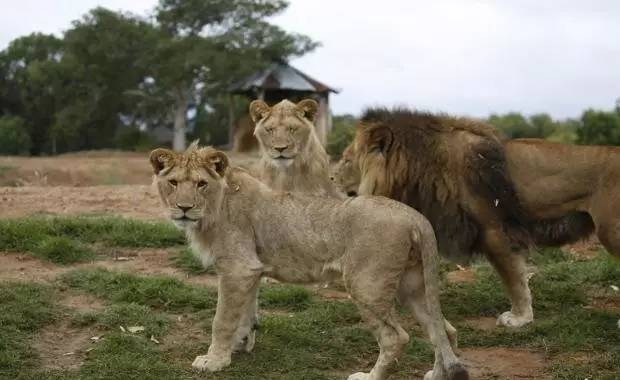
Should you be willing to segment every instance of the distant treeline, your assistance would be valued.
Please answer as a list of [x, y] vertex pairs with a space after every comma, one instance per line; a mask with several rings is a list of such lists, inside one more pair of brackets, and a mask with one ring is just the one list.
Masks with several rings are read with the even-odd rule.
[[[620, 99], [618, 99], [614, 110], [609, 111], [589, 109], [583, 112], [580, 118], [574, 119], [555, 120], [549, 115], [545, 113], [535, 114], [529, 117], [517, 112], [512, 112], [500, 115], [494, 113], [486, 120], [497, 128], [508, 138], [541, 138], [556, 142], [601, 145], [620, 145]], [[352, 115], [334, 116], [333, 128], [328, 138], [328, 151], [333, 157], [338, 157], [350, 142], [354, 136], [357, 119]]]
[[[106, 148], [145, 149], [153, 145], [152, 135], [144, 130], [164, 129], [184, 138], [187, 132], [215, 144], [226, 142], [226, 127], [228, 120], [228, 103], [225, 90], [233, 82], [277, 60], [302, 55], [318, 46], [306, 36], [286, 32], [265, 20], [271, 16], [284, 10], [289, 4], [282, 0], [161, 0], [149, 17], [96, 8], [71, 24], [62, 36], [34, 34], [16, 39], [0, 54], [0, 154], [54, 154], [68, 151]], [[238, 99], [234, 104], [245, 110], [244, 102]]]

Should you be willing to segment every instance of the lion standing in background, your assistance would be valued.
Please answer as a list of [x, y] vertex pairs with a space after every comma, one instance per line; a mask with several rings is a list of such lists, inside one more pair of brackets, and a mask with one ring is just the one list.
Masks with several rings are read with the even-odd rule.
[[256, 100], [251, 103], [249, 108], [251, 117], [256, 125], [254, 133], [259, 143], [261, 154], [259, 177], [262, 181], [275, 190], [303, 192], [308, 194], [321, 195], [340, 198], [343, 196], [334, 185], [329, 176], [329, 158], [318, 137], [313, 123], [318, 109], [318, 104], [313, 99], [305, 99], [296, 104], [285, 99], [272, 107], [260, 100]]
[[[329, 158], [318, 137], [313, 124], [319, 106], [313, 99], [305, 99], [296, 104], [287, 100], [282, 101], [270, 108], [263, 100], [254, 100], [249, 107], [249, 114], [255, 126], [254, 133], [259, 145], [261, 154], [257, 175], [260, 180], [274, 190], [296, 192], [342, 199], [344, 195], [339, 192], [329, 177]], [[236, 335], [235, 350], [249, 352], [254, 348], [258, 318], [258, 294], [254, 294], [254, 302], [249, 303]], [[340, 263], [335, 261], [332, 269], [338, 269]]]
[[620, 253], [620, 148], [571, 146], [537, 140], [514, 140], [503, 143], [493, 126], [477, 121], [405, 110], [369, 109], [362, 118], [353, 143], [336, 170], [336, 180], [350, 192], [357, 181], [359, 194], [383, 195], [407, 204], [417, 209], [431, 221], [437, 235], [440, 252], [455, 261], [467, 262], [477, 252], [484, 254], [499, 274], [511, 299], [512, 308], [498, 317], [498, 325], [517, 327], [533, 321], [532, 301], [526, 268], [526, 250], [533, 244], [556, 246], [576, 241], [591, 234], [595, 229], [601, 242], [613, 255]]

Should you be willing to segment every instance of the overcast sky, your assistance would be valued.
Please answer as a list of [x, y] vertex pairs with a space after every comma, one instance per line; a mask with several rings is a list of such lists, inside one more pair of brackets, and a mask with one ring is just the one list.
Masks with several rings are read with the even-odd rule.
[[[587, 107], [610, 109], [620, 94], [620, 0], [559, 0], [555, 1], [521, 0], [476, 1], [450, 0], [419, 1], [401, 0], [363, 1], [359, 0], [292, 0], [289, 9], [272, 20], [287, 30], [306, 34], [323, 44], [314, 52], [291, 63], [311, 76], [343, 91], [331, 99], [334, 113], [358, 113], [367, 105], [408, 105], [423, 109], [485, 117], [492, 112], [520, 111], [525, 113], [548, 112], [555, 117], [577, 116]], [[4, 48], [14, 38], [36, 31], [59, 34], [70, 26], [70, 22], [97, 5], [144, 14], [154, 7], [156, 0], [0, 0], [0, 48]]]

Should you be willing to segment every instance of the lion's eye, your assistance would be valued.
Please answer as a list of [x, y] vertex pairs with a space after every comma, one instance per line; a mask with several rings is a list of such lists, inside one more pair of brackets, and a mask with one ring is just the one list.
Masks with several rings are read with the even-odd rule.
[[179, 183], [175, 180], [169, 180], [169, 184], [174, 187], [176, 187], [178, 184]]
[[290, 133], [294, 133], [296, 130], [297, 129], [293, 127], [289, 127], [288, 129]]
[[205, 181], [200, 181], [197, 183], [197, 187], [200, 188], [206, 188], [207, 184], [207, 182]]
[[265, 129], [267, 133], [272, 134], [273, 132], [273, 128], [267, 128]]

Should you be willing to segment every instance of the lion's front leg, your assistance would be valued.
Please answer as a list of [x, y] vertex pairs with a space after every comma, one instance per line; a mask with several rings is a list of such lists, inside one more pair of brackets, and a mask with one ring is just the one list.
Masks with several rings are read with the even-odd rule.
[[256, 334], [259, 322], [258, 317], [258, 286], [255, 292], [253, 292], [247, 303], [244, 307], [244, 311], [241, 317], [240, 323], [235, 334], [233, 352], [251, 352], [253, 349], [255, 344]]
[[485, 238], [485, 242], [487, 249], [487, 257], [498, 273], [510, 297], [512, 306], [510, 311], [505, 312], [500, 315], [497, 321], [498, 325], [509, 327], [520, 327], [533, 321], [533, 314], [531, 294], [528, 283], [528, 275], [526, 265], [526, 252], [514, 252], [510, 249], [510, 245], [504, 234], [501, 230], [486, 231]]
[[212, 327], [212, 341], [207, 354], [198, 356], [194, 360], [192, 367], [198, 370], [218, 371], [230, 365], [231, 361], [231, 356], [233, 349], [234, 339], [242, 314], [246, 311], [245, 307], [250, 299], [256, 294], [256, 290], [259, 283], [260, 274], [253, 274], [242, 277], [240, 276], [224, 275], [220, 277], [218, 291], [218, 299], [216, 311]]

